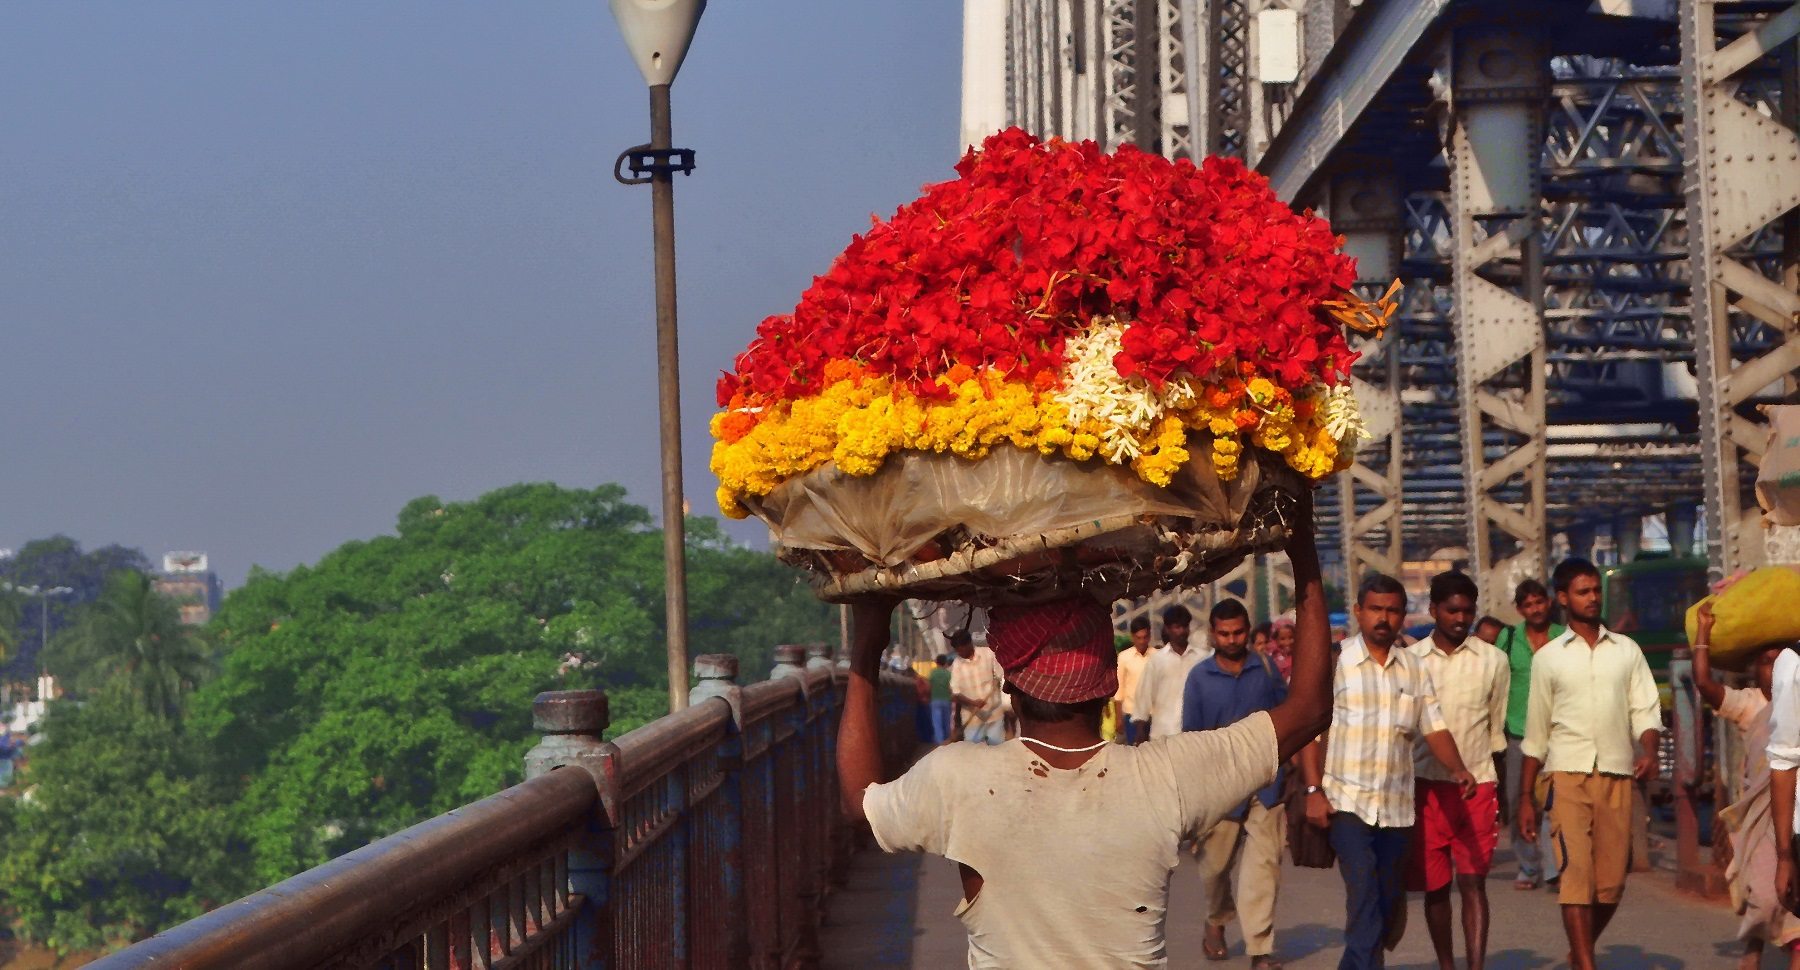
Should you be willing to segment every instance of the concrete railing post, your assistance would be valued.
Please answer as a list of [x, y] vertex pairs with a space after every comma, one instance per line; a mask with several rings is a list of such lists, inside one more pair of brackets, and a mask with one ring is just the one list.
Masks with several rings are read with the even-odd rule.
[[[597, 690], [547, 691], [535, 697], [532, 707], [534, 728], [543, 735], [525, 757], [525, 773], [528, 780], [558, 769], [586, 769], [606, 797], [604, 760], [611, 746], [601, 737], [611, 721], [606, 693]], [[583, 896], [582, 911], [575, 928], [576, 967], [580, 970], [599, 970], [607, 965], [612, 942], [601, 933], [608, 922], [603, 916], [613, 903], [609, 896], [610, 861], [605, 851], [609, 822], [605, 808], [591, 815], [584, 837], [569, 851], [568, 870], [570, 891]]]
[[695, 658], [693, 665], [693, 673], [697, 683], [689, 692], [689, 706], [696, 706], [706, 699], [717, 697], [725, 700], [731, 708], [734, 724], [740, 731], [742, 726], [741, 705], [741, 689], [738, 685], [740, 662], [737, 656], [729, 654], [706, 654]]
[[806, 649], [803, 645], [786, 644], [775, 646], [773, 654], [773, 665], [769, 674], [769, 680], [775, 680], [786, 677], [803, 676], [806, 662]]
[[745, 815], [742, 786], [744, 760], [742, 692], [737, 682], [740, 666], [739, 658], [729, 654], [705, 654], [694, 659], [693, 672], [696, 684], [689, 692], [689, 708], [697, 708], [713, 698], [724, 700], [731, 710], [732, 724], [715, 753], [722, 779], [715, 798], [724, 811], [699, 823], [712, 827], [718, 855], [692, 877], [696, 885], [709, 884], [722, 896], [722, 910], [729, 915], [727, 925], [698, 931], [729, 934], [725, 954], [728, 966], [748, 966], [750, 949], [750, 912], [745, 887]]

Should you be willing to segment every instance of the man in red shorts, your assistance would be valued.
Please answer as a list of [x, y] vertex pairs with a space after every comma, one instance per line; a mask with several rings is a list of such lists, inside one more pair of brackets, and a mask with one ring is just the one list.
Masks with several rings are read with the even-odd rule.
[[1503, 754], [1508, 746], [1504, 731], [1510, 674], [1507, 657], [1496, 646], [1469, 633], [1476, 614], [1477, 587], [1465, 573], [1449, 572], [1435, 576], [1430, 586], [1430, 611], [1436, 625], [1430, 636], [1407, 648], [1422, 660], [1430, 675], [1445, 723], [1477, 784], [1469, 796], [1422, 744], [1416, 759], [1414, 849], [1409, 889], [1425, 892], [1425, 917], [1441, 970], [1455, 970], [1450, 891], [1453, 879], [1461, 899], [1467, 966], [1472, 970], [1484, 968], [1490, 917], [1485, 885], [1498, 835], [1497, 775], [1492, 754]]

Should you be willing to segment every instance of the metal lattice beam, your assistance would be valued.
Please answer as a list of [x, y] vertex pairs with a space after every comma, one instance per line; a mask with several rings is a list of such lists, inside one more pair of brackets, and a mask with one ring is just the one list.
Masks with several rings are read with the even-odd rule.
[[[1800, 304], [1790, 257], [1771, 269], [1744, 259], [1734, 250], [1778, 220], [1785, 220], [1786, 256], [1792, 256], [1795, 205], [1800, 204], [1800, 135], [1795, 134], [1794, 39], [1800, 32], [1800, 3], [1769, 16], [1748, 5], [1687, 0], [1681, 3], [1682, 98], [1689, 160], [1683, 184], [1690, 226], [1691, 316], [1694, 325], [1709, 556], [1715, 569], [1725, 575], [1766, 558], [1753, 506], [1745, 501], [1746, 466], [1758, 462], [1767, 435], [1748, 406], [1771, 384], [1791, 393], [1800, 369]], [[1773, 338], [1767, 350], [1742, 357], [1733, 349], [1733, 316], [1746, 319]], [[1757, 83], [1752, 70], [1773, 51], [1784, 57], [1788, 98], [1774, 97], [1773, 87]]]

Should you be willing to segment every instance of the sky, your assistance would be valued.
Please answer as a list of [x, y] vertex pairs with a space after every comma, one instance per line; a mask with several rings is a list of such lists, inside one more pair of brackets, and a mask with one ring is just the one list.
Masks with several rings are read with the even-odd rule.
[[[158, 3], [9, 0], [0, 37], [0, 544], [2, 549], [61, 532], [89, 547], [119, 542], [158, 558], [167, 549], [204, 550], [227, 585], [239, 584], [253, 564], [277, 571], [312, 562], [344, 542], [390, 532], [400, 507], [421, 494], [462, 501], [511, 482], [619, 483], [654, 513], [659, 500], [649, 188], [613, 182], [614, 156], [648, 139], [647, 93], [602, 0], [513, 4], [444, 0]], [[854, 234], [951, 172], [958, 155], [960, 2], [846, 3], [841, 0], [718, 0], [709, 7], [672, 94], [675, 144], [696, 150], [698, 171], [676, 183], [685, 482], [693, 511], [716, 515], [706, 428], [715, 380], [768, 314], [785, 312]], [[733, 535], [760, 545], [767, 530], [740, 524]]]

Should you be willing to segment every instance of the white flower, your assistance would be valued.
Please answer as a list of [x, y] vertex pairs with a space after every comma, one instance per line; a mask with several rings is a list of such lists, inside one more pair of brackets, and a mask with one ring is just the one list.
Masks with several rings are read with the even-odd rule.
[[1091, 420], [1101, 426], [1099, 453], [1107, 461], [1121, 464], [1137, 457], [1145, 447], [1158, 421], [1169, 411], [1191, 408], [1199, 398], [1190, 378], [1169, 380], [1159, 393], [1143, 379], [1120, 376], [1113, 360], [1122, 350], [1123, 323], [1109, 318], [1099, 318], [1085, 333], [1065, 341], [1064, 387], [1054, 397], [1067, 408], [1071, 427], [1079, 427]]
[[1319, 411], [1325, 430], [1338, 442], [1340, 451], [1353, 450], [1363, 441], [1371, 437], [1364, 424], [1351, 385], [1347, 382], [1323, 391], [1319, 401]]

